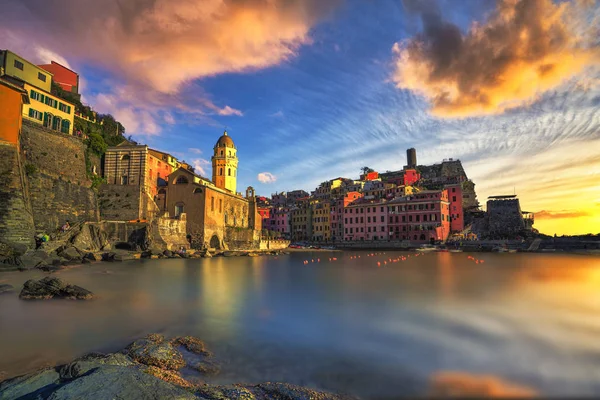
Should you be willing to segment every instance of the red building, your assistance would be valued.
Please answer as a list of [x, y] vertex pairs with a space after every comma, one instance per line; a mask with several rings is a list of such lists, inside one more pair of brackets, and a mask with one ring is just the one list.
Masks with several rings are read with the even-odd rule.
[[78, 94], [79, 92], [79, 75], [75, 72], [52, 60], [50, 64], [39, 65], [39, 67], [53, 74], [52, 80], [60, 86], [65, 91]]
[[450, 232], [450, 203], [448, 197], [448, 191], [446, 189], [439, 191], [424, 191], [408, 196], [395, 199], [387, 203], [388, 225], [388, 230], [390, 239], [395, 240], [409, 240], [415, 242], [428, 242], [440, 240], [445, 242]]
[[406, 169], [404, 172], [403, 181], [403, 185], [407, 186], [411, 186], [415, 183], [420, 179], [420, 174], [414, 169]]
[[459, 182], [455, 184], [449, 184], [444, 186], [448, 192], [448, 194], [450, 205], [451, 232], [460, 232], [464, 230], [464, 216], [462, 202], [463, 201], [462, 186]]
[[333, 241], [339, 241], [343, 240], [344, 236], [344, 209], [351, 203], [357, 199], [361, 198], [362, 194], [358, 192], [348, 192], [345, 196], [336, 200], [332, 201], [330, 208], [330, 212], [331, 216], [330, 221], [330, 227], [331, 237]]

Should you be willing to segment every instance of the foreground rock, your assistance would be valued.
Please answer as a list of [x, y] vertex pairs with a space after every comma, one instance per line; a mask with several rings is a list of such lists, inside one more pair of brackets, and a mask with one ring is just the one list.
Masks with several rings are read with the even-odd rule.
[[200, 340], [190, 336], [174, 338], [168, 342], [162, 335], [152, 334], [129, 345], [122, 353], [108, 354], [93, 353], [75, 360], [68, 364], [54, 368], [47, 368], [35, 373], [0, 382], [0, 399], [26, 398], [55, 400], [62, 399], [148, 399], [259, 400], [342, 400], [344, 397], [283, 383], [264, 383], [256, 385], [233, 385], [221, 386], [195, 383], [183, 377], [178, 370], [187, 365], [193, 368], [197, 356], [211, 359], [212, 355]]
[[61, 279], [54, 277], [46, 277], [38, 281], [32, 279], [25, 282], [24, 286], [19, 296], [22, 299], [29, 300], [33, 300], [57, 298], [84, 300], [88, 300], [93, 298], [93, 293], [81, 287], [64, 283]]

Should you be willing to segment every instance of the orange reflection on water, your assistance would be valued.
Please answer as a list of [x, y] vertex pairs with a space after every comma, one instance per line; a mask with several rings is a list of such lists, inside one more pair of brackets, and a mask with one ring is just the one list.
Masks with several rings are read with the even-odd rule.
[[434, 374], [430, 380], [429, 395], [435, 397], [491, 397], [514, 398], [533, 397], [537, 395], [536, 391], [531, 388], [514, 384], [494, 375], [476, 375], [462, 372], [447, 371]]

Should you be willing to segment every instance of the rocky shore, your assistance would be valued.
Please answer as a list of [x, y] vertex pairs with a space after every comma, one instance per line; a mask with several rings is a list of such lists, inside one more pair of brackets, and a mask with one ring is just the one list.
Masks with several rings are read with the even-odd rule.
[[14, 378], [0, 383], [0, 399], [31, 399], [54, 400], [65, 399], [192, 399], [215, 400], [340, 400], [351, 398], [284, 383], [263, 383], [251, 385], [234, 384], [230, 385], [209, 385], [204, 382], [205, 377], [219, 372], [220, 364], [213, 354], [205, 348], [204, 343], [197, 338], [189, 336], [168, 339], [158, 334], [151, 334], [133, 342], [122, 351], [110, 354], [90, 353], [67, 364], [41, 370], [34, 373]]

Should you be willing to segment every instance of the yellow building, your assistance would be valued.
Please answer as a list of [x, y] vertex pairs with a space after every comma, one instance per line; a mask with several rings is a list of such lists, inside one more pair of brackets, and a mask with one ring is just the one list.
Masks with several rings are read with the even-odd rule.
[[314, 201], [312, 204], [312, 241], [326, 241], [330, 240], [331, 236], [330, 227], [330, 202], [326, 200], [324, 201]]
[[28, 92], [30, 103], [23, 106], [23, 118], [33, 121], [53, 130], [67, 134], [72, 134], [73, 130], [75, 107], [74, 105], [51, 94], [52, 74], [19, 56], [7, 50], [0, 50], [0, 75], [12, 83], [21, 87]]
[[238, 159], [236, 153], [237, 151], [233, 141], [225, 131], [223, 135], [218, 140], [214, 148], [214, 154], [212, 157], [212, 180], [218, 188], [225, 189], [235, 194], [237, 185], [237, 175]]

